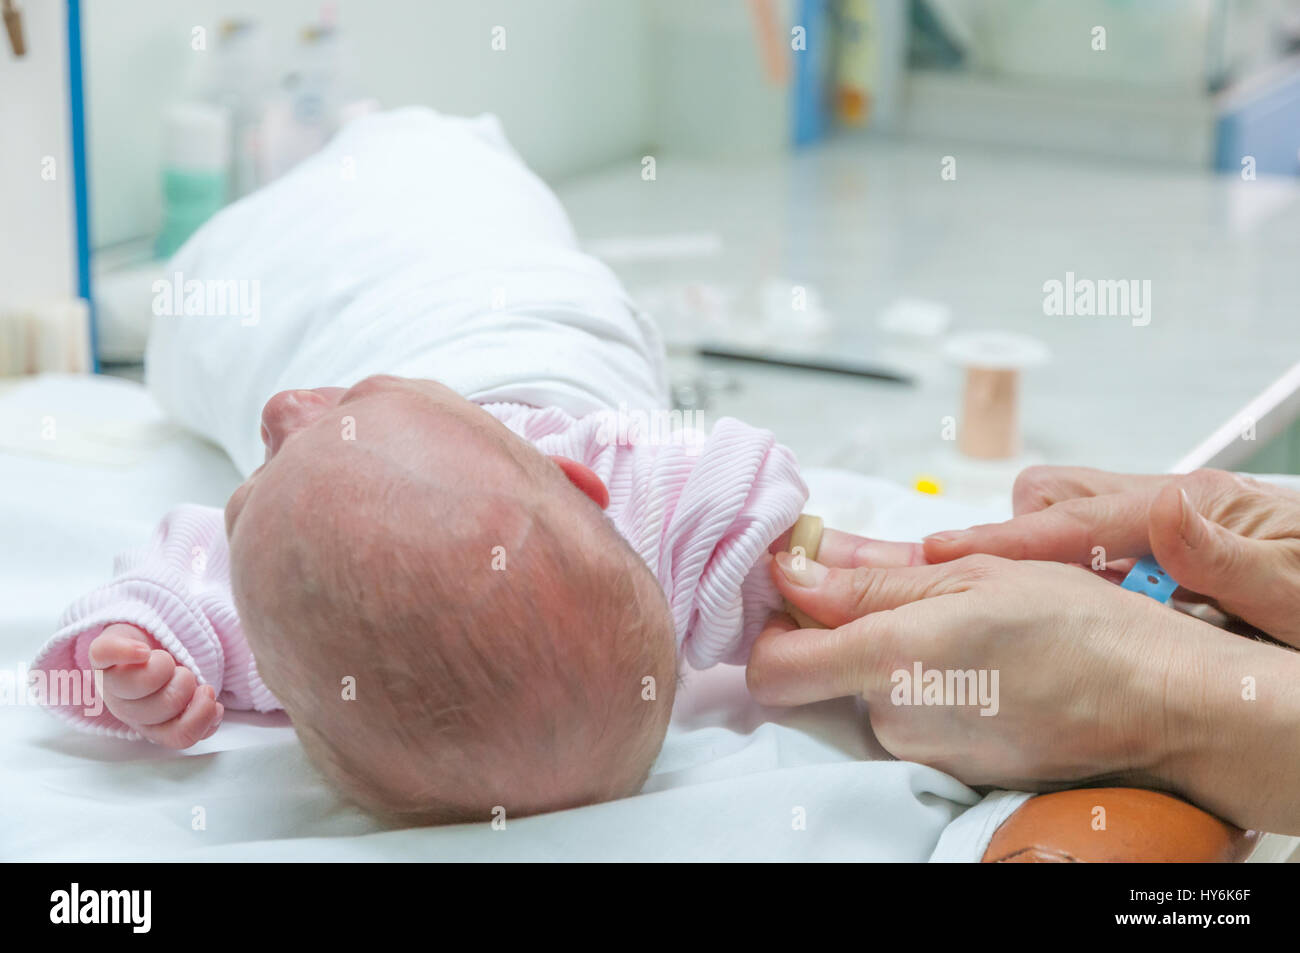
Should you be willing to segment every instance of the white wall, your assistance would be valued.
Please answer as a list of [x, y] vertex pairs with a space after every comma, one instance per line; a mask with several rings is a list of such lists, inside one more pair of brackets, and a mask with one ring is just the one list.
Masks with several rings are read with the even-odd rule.
[[[644, 144], [649, 106], [643, 7], [635, 0], [339, 0], [338, 21], [356, 59], [365, 90], [387, 107], [420, 102], [451, 113], [497, 112], [513, 143], [535, 169], [552, 180], [637, 153]], [[160, 116], [164, 105], [178, 97], [199, 53], [190, 49], [191, 30], [204, 25], [213, 37], [221, 19], [238, 15], [259, 19], [276, 36], [277, 59], [283, 61], [302, 26], [315, 20], [322, 4], [316, 0], [279, 0], [258, 3], [235, 0], [85, 0], [83, 7], [92, 210], [92, 245], [96, 247], [153, 234], [160, 220]], [[506, 27], [506, 51], [491, 50], [492, 28]]]
[[[66, 59], [65, 4], [44, 2], [22, 4], [27, 53], [22, 59], [13, 58], [7, 39], [0, 33], [0, 301], [1, 310], [76, 294], [75, 231], [72, 203], [73, 173], [69, 153]], [[42, 176], [46, 157], [53, 157], [53, 180]]]

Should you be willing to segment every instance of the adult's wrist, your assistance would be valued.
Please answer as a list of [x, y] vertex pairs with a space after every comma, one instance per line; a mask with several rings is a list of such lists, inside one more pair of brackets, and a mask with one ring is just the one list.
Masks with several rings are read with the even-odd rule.
[[1155, 774], [1165, 786], [1240, 827], [1300, 834], [1300, 653], [1226, 633], [1200, 623], [1209, 632], [1187, 630], [1188, 644], [1179, 645], [1176, 660], [1171, 664], [1166, 689], [1164, 751], [1157, 757]]

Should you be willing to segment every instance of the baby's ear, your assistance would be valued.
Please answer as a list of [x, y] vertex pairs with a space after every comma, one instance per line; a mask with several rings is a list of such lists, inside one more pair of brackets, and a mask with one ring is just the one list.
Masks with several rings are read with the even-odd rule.
[[595, 472], [583, 464], [563, 456], [551, 455], [550, 458], [559, 466], [571, 483], [598, 505], [603, 510], [609, 506], [609, 495], [607, 487]]

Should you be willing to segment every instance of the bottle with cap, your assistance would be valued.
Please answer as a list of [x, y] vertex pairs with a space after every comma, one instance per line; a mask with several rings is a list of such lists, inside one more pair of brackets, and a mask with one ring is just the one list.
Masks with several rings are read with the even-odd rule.
[[164, 219], [155, 249], [159, 257], [169, 257], [209, 218], [227, 202], [231, 150], [230, 113], [225, 107], [190, 101], [167, 108], [163, 118], [163, 179]]

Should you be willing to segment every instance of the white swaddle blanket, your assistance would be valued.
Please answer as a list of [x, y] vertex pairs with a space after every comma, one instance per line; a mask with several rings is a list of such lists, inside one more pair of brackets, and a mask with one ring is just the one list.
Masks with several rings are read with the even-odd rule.
[[224, 210], [200, 230], [172, 259], [165, 285], [155, 286], [155, 319], [146, 359], [146, 379], [158, 403], [177, 420], [225, 448], [245, 475], [263, 461], [258, 422], [262, 406], [277, 390], [349, 384], [376, 373], [437, 379], [468, 398], [559, 407], [576, 416], [621, 404], [646, 409], [666, 406], [662, 348], [655, 325], [636, 310], [610, 269], [578, 251], [571, 225], [554, 195], [514, 154], [494, 116], [464, 119], [413, 107], [360, 119], [283, 179]]

